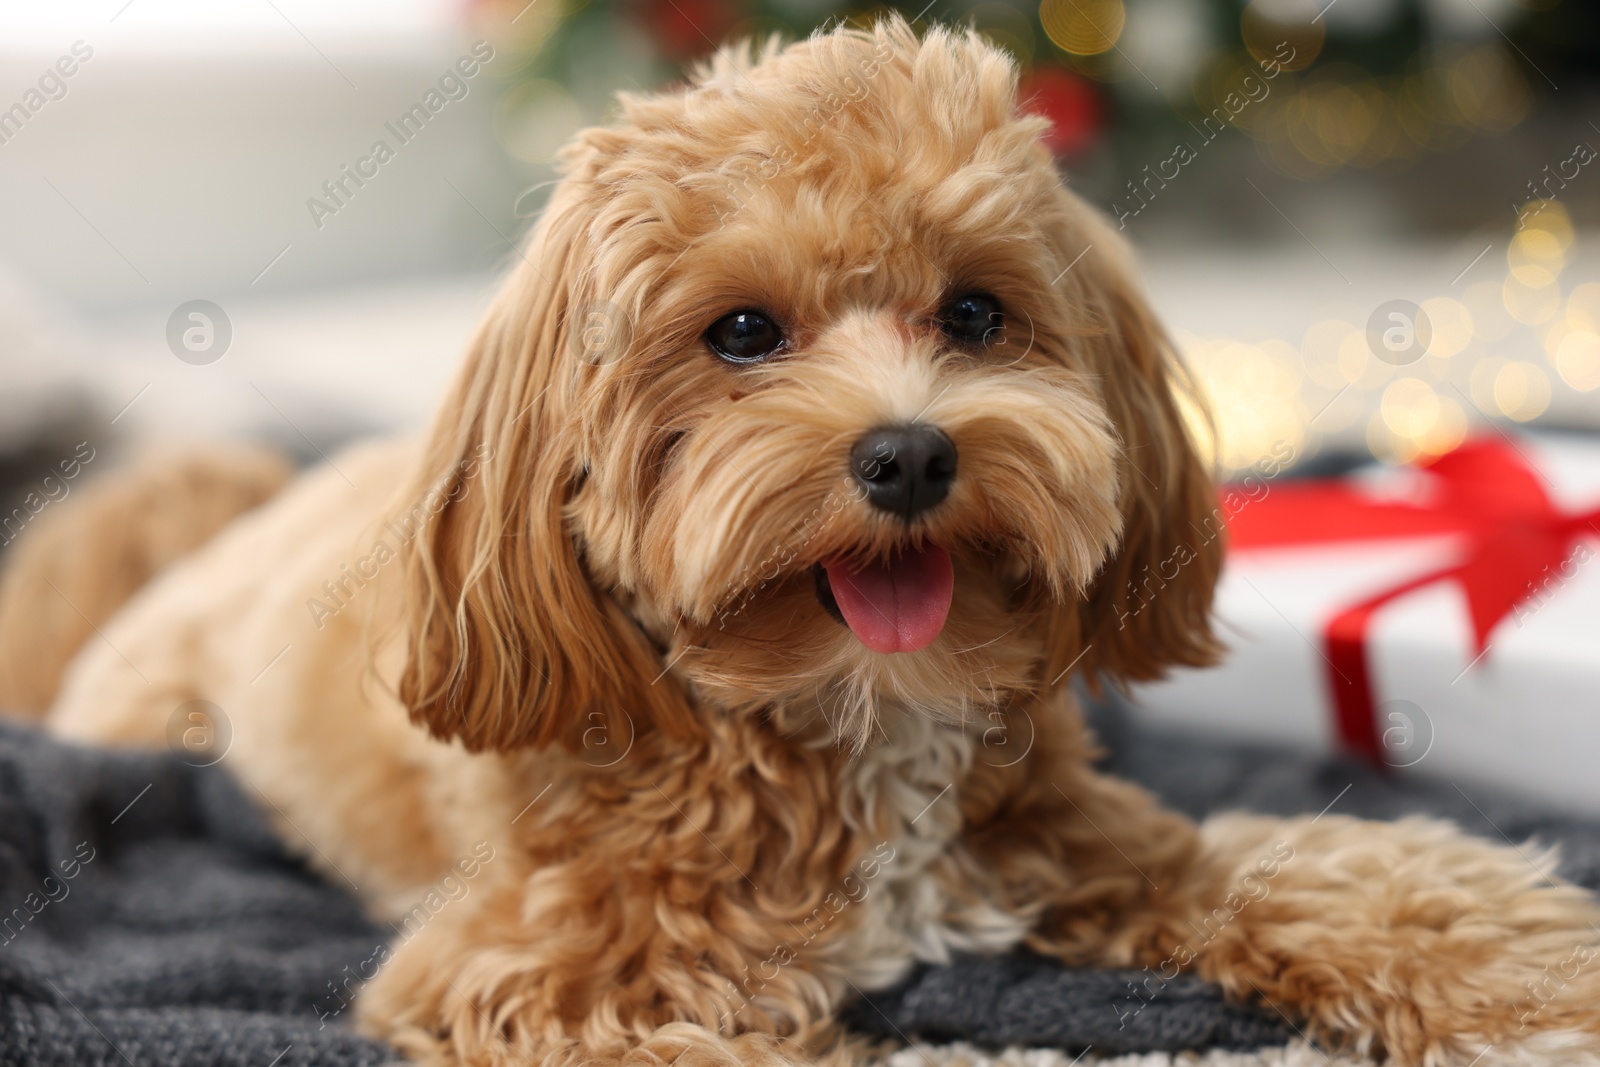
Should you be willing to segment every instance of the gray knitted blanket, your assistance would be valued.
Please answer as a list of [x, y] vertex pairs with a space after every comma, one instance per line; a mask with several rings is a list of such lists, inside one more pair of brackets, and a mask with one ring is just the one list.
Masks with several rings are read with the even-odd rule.
[[287, 858], [234, 784], [216, 768], [195, 769], [167, 755], [93, 750], [61, 744], [20, 726], [0, 722], [0, 1063], [8, 1067], [291, 1067], [316, 1064], [361, 1067], [385, 1062], [388, 1054], [317, 1011], [344, 968], [368, 958], [385, 935], [363, 918], [355, 903]]
[[[1215, 1048], [1242, 1050], [1284, 1045], [1297, 1036], [1277, 1014], [1226, 1004], [1218, 990], [1188, 975], [1163, 985], [1160, 997], [1135, 996], [1143, 972], [1070, 970], [1036, 957], [1020, 955], [996, 959], [964, 958], [950, 966], [923, 968], [894, 990], [862, 999], [848, 1010], [853, 1027], [888, 1039], [966, 1042], [997, 1047], [1011, 1045], [1060, 1047], [1076, 1053], [1092, 1047], [1096, 1055]], [[1472, 784], [1397, 777], [1362, 764], [1137, 728], [1119, 702], [1107, 700], [1094, 707], [1091, 722], [1109, 753], [1103, 769], [1151, 788], [1172, 807], [1197, 819], [1216, 811], [1241, 809], [1276, 815], [1316, 814], [1331, 805], [1339, 813], [1378, 820], [1422, 813], [1450, 819], [1472, 832], [1497, 841], [1561, 843], [1563, 876], [1589, 888], [1600, 889], [1600, 822], [1557, 816]]]
[[[0, 723], [0, 1065], [72, 1067], [374, 1065], [386, 1060], [386, 1051], [351, 1034], [333, 991], [346, 968], [368, 959], [387, 933], [364, 919], [353, 901], [285, 856], [252, 806], [219, 768], [192, 768], [167, 755], [103, 751], [60, 744], [23, 727]], [[1182, 978], [1133, 1013], [1128, 972], [1069, 970], [1037, 957], [1017, 956], [921, 970], [900, 987], [850, 1006], [847, 1020], [860, 1031], [890, 1039], [963, 1040], [982, 1045], [1045, 1045], [1097, 1053], [1281, 1045], [1292, 1035], [1276, 1017], [1225, 1004], [1213, 988]], [[1600, 826], [1546, 816], [1475, 789], [1470, 800], [1449, 785], [1403, 785], [1363, 768], [1186, 738], [1144, 735], [1112, 714], [1096, 723], [1112, 751], [1110, 770], [1145, 783], [1191, 815], [1234, 806], [1275, 813], [1316, 812], [1337, 798], [1339, 812], [1382, 818], [1420, 811], [1447, 816], [1480, 833], [1563, 842], [1567, 875], [1585, 885], [1600, 886]]]

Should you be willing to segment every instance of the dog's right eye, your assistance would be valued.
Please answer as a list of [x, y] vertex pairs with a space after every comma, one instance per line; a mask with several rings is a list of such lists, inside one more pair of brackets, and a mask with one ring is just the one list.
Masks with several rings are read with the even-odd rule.
[[996, 338], [1004, 324], [1004, 316], [997, 298], [986, 293], [975, 292], [963, 295], [947, 304], [940, 312], [940, 323], [946, 334], [955, 340], [971, 344], [989, 344]]
[[762, 312], [747, 309], [733, 312], [721, 318], [711, 325], [705, 335], [706, 344], [725, 361], [738, 364], [758, 362], [778, 351], [785, 343], [782, 331], [773, 320]]

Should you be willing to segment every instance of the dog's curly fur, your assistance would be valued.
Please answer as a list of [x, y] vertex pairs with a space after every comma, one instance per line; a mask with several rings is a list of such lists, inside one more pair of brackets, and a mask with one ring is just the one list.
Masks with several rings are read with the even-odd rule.
[[[313, 863], [359, 887], [377, 914], [395, 918], [482, 841], [494, 849], [469, 891], [399, 942], [356, 999], [364, 1027], [425, 1063], [785, 1065], [851, 1055], [831, 1019], [842, 998], [895, 981], [913, 961], [1026, 945], [1076, 964], [1149, 966], [1153, 982], [1192, 969], [1244, 1000], [1267, 1000], [1320, 1039], [1386, 1052], [1397, 1064], [1600, 1062], [1595, 971], [1580, 966], [1550, 998], [1529, 993], [1595, 938], [1596, 903], [1536, 862], [1438, 823], [1224, 817], [1198, 827], [1091, 767], [1096, 752], [1065, 687], [1069, 671], [1127, 681], [1216, 655], [1207, 615], [1217, 569], [1213, 490], [1181, 416], [1187, 388], [1113, 232], [1063, 187], [1032, 118], [1019, 114], [1013, 63], [981, 38], [886, 20], [867, 30], [838, 29], [783, 49], [724, 50], [681, 91], [624, 98], [618, 123], [584, 133], [425, 443], [363, 447], [301, 481], [141, 591], [76, 659], [50, 717], [56, 731], [81, 738], [161, 745], [175, 707], [200, 697], [232, 720], [231, 765]], [[956, 570], [951, 617], [933, 644], [914, 653], [872, 653], [831, 617], [814, 589], [814, 564], [876, 558], [929, 543], [949, 550]], [[943, 428], [962, 457], [949, 499], [910, 522], [875, 511], [850, 489], [850, 444], [872, 427], [914, 419]], [[767, 308], [791, 338], [782, 355], [757, 366], [728, 366], [701, 341], [708, 324], [739, 307]], [[977, 347], [950, 341], [936, 317], [951, 295], [980, 289], [1001, 300], [1006, 326]], [[622, 331], [596, 343], [590, 321]]]

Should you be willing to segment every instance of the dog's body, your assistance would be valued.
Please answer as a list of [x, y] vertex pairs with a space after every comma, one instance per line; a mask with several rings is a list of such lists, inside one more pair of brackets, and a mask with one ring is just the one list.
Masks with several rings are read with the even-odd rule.
[[[1319, 1037], [1385, 1049], [1399, 1063], [1600, 1062], [1599, 981], [1581, 971], [1547, 1002], [1526, 987], [1594, 938], [1595, 902], [1516, 853], [1433, 823], [1224, 817], [1198, 828], [1092, 768], [1093, 747], [1064, 687], [1070, 669], [1138, 679], [1215, 653], [1206, 618], [1216, 565], [1212, 492], [1178, 412], [1182, 381], [1108, 231], [1060, 187], [1033, 120], [1017, 117], [1010, 62], [983, 42], [889, 24], [816, 38], [755, 64], [726, 53], [686, 92], [626, 102], [623, 125], [581, 135], [568, 171], [426, 442], [368, 446], [309, 476], [145, 588], [79, 657], [50, 716], [55, 730], [84, 739], [162, 745], [186, 701], [213, 701], [232, 728], [225, 763], [262, 796], [288, 841], [403, 926], [412, 904], [471, 857], [471, 891], [409, 926], [358, 997], [369, 1030], [430, 1063], [780, 1063], [840, 1054], [831, 1014], [842, 998], [895, 981], [912, 961], [1026, 945], [1079, 964], [1148, 966], [1147, 995], [1181, 970], [1195, 970], [1244, 999], [1268, 999]], [[621, 343], [590, 343], [589, 315], [633, 324]]]

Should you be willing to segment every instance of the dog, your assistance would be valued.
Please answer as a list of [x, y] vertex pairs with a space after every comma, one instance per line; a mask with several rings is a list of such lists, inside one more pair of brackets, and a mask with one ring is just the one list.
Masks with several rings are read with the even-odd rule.
[[[294, 848], [404, 931], [352, 991], [361, 1027], [423, 1064], [782, 1066], [859, 1057], [835, 1021], [841, 1002], [896, 982], [917, 962], [1026, 947], [1077, 966], [1146, 967], [1148, 991], [1186, 971], [1282, 1013], [1310, 1037], [1405, 1064], [1600, 1063], [1599, 981], [1578, 964], [1549, 998], [1531, 992], [1595, 938], [1596, 901], [1554, 875], [1555, 857], [1475, 839], [1442, 822], [1218, 816], [1198, 826], [1094, 767], [1097, 751], [1068, 685], [1073, 676], [1119, 685], [1219, 655], [1208, 612], [1220, 560], [1215, 489], [1197, 447], [1199, 405], [1112, 229], [1063, 186], [1034, 118], [1019, 110], [1014, 62], [979, 36], [886, 19], [790, 44], [724, 48], [679, 90], [623, 97], [617, 122], [580, 133], [562, 157], [565, 170], [424, 439], [363, 445], [298, 480], [153, 579], [113, 614], [68, 667], [47, 719], [58, 735], [101, 743], [166, 745], [176, 711], [203, 699], [230, 728], [223, 758]], [[48, 518], [115, 553], [148, 506], [116, 521], [77, 500]], [[11, 581], [7, 596], [47, 596], [37, 583]], [[50, 597], [81, 593], [62, 569]]]

